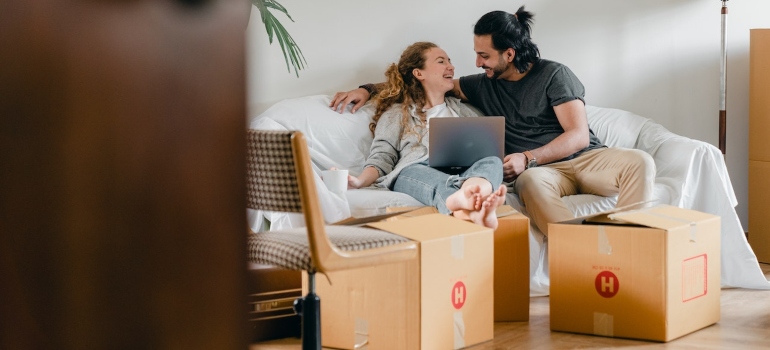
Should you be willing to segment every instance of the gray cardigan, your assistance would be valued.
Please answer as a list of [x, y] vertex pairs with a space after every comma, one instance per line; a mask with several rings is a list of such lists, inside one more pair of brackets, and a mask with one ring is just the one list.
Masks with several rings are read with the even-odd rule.
[[[372, 186], [390, 189], [401, 170], [408, 166], [428, 159], [428, 145], [429, 140], [427, 131], [416, 112], [416, 106], [412, 105], [408, 110], [411, 117], [409, 121], [409, 128], [423, 135], [421, 139], [413, 132], [404, 135], [404, 129], [401, 125], [402, 113], [401, 104], [394, 104], [380, 118], [375, 129], [374, 136], [369, 155], [363, 167], [373, 167], [378, 171], [380, 176]], [[479, 115], [459, 100], [453, 97], [445, 97], [446, 105], [461, 117], [475, 117]]]

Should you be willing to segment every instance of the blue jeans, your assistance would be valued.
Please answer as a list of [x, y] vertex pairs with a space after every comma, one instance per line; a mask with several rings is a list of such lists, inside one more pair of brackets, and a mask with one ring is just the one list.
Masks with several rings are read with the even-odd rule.
[[413, 164], [403, 169], [394, 182], [393, 190], [412, 196], [423, 204], [436, 207], [440, 213], [447, 214], [452, 213], [446, 206], [446, 198], [460, 189], [465, 180], [472, 177], [479, 177], [488, 180], [492, 186], [493, 192], [501, 185], [503, 177], [501, 158], [491, 156], [479, 160], [470, 167], [457, 175], [450, 175], [429, 166], [424, 162]]

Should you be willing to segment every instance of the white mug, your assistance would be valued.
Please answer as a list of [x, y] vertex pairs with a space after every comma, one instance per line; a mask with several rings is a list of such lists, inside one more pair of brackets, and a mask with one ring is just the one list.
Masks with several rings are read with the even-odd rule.
[[337, 169], [333, 170], [329, 170], [321, 171], [321, 175], [324, 183], [329, 190], [334, 193], [342, 196], [347, 189], [348, 185], [348, 170], [342, 170]]

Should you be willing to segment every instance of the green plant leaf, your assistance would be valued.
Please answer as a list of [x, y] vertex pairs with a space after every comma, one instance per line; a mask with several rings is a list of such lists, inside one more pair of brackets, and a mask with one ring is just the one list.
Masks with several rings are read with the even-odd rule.
[[293, 22], [294, 22], [285, 7], [284, 7], [274, 0], [252, 0], [252, 4], [260, 11], [261, 18], [266, 30], [270, 45], [273, 41], [273, 35], [277, 39], [282, 51], [289, 74], [293, 66], [296, 75], [298, 78], [298, 71], [304, 68], [307, 63], [298, 45], [285, 28], [278, 20], [269, 9], [273, 9], [284, 14]]
[[265, 6], [268, 7], [273, 8], [283, 13], [293, 22], [295, 22], [294, 21], [286, 9], [286, 8], [281, 5], [273, 0], [264, 0]]

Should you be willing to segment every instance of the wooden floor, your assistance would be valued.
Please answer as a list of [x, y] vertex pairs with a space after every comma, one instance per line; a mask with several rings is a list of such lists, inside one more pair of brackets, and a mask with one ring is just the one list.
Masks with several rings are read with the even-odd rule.
[[[667, 343], [658, 343], [555, 332], [551, 332], [549, 326], [549, 297], [531, 297], [530, 308], [530, 322], [495, 323], [494, 340], [468, 348], [475, 350], [504, 349], [587, 349], [614, 348], [669, 349], [770, 349], [770, 291], [765, 291], [738, 289], [722, 289], [721, 321], [716, 324]], [[252, 344], [249, 350], [300, 350], [300, 340], [291, 338]], [[760, 264], [766, 277], [770, 278], [770, 264]]]

